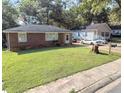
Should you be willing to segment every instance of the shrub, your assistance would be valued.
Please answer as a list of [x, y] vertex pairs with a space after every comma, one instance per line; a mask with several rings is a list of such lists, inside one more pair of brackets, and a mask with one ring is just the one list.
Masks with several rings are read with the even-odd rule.
[[18, 48], [20, 48], [20, 50], [25, 50], [26, 49], [26, 45], [22, 45]]
[[73, 88], [69, 93], [77, 93]]

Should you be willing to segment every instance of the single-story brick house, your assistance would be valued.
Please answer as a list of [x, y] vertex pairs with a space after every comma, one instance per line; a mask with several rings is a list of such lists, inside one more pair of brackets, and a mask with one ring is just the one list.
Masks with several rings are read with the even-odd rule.
[[14, 51], [21, 49], [36, 48], [51, 46], [59, 45], [57, 46], [59, 46], [67, 44], [71, 44], [72, 42], [72, 34], [70, 30], [64, 29], [57, 27], [49, 25], [23, 25], [18, 27], [17, 27], [4, 30], [3, 32], [6, 34], [7, 42], [7, 46], [9, 50]]

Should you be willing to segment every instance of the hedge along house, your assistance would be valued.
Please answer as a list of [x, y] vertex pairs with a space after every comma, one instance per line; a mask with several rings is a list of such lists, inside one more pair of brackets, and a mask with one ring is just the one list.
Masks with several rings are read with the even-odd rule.
[[25, 25], [21, 26], [9, 29], [4, 30], [3, 32], [6, 34], [7, 44], [8, 49], [12, 51], [16, 51], [20, 49], [37, 48], [50, 46], [54, 46], [58, 45], [59, 46], [67, 44], [71, 44], [72, 43], [71, 36], [72, 38], [72, 34], [70, 30], [64, 29], [57, 27], [49, 25]]

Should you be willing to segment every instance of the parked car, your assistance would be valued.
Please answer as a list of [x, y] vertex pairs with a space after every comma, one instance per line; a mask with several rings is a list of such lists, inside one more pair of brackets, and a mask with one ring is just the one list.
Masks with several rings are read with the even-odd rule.
[[93, 42], [95, 43], [94, 44], [102, 45], [107, 44], [107, 41], [105, 40], [97, 40]]
[[102, 45], [107, 44], [107, 41], [106, 40], [102, 40], [98, 39], [99, 40], [82, 40], [81, 44], [82, 43], [87, 44], [95, 44]]
[[111, 46], [112, 47], [117, 47], [117, 44], [116, 43], [112, 43]]
[[72, 42], [76, 43], [82, 40], [79, 38], [72, 38]]

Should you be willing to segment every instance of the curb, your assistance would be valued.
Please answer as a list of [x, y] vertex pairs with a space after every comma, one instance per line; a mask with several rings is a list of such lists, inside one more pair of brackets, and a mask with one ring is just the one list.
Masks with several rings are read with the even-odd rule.
[[[96, 93], [107, 93], [111, 91], [112, 90], [121, 83], [121, 78], [120, 78], [116, 80], [102, 88], [95, 92]], [[121, 90], [120, 89], [120, 91], [121, 91]], [[119, 93], [120, 93], [120, 92], [119, 91]]]
[[78, 91], [76, 92], [81, 93], [94, 93], [101, 88], [111, 83], [121, 77], [121, 75], [120, 71], [118, 72], [117, 72], [101, 80], [100, 80], [93, 84], [85, 88]]

